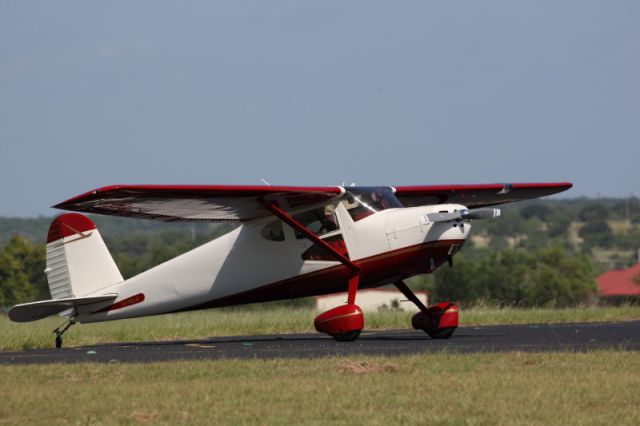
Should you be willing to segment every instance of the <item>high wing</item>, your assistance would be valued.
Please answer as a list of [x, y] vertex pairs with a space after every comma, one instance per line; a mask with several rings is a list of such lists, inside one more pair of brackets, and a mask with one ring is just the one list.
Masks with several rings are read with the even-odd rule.
[[523, 183], [501, 184], [453, 185], [423, 186], [403, 186], [395, 187], [395, 194], [405, 207], [447, 203], [461, 204], [471, 208], [476, 208], [496, 205], [551, 195], [571, 188], [572, 184], [568, 182], [561, 182], [557, 183]]
[[[116, 185], [99, 188], [53, 206], [57, 208], [72, 211], [166, 221], [224, 221], [235, 222], [252, 220], [272, 215], [271, 210], [265, 208], [265, 202], [278, 204], [285, 211], [312, 206], [342, 196], [346, 190], [339, 186], [327, 187], [259, 186], [197, 185]], [[449, 203], [463, 204], [471, 209], [519, 201], [554, 194], [570, 188], [572, 183], [530, 183], [422, 186], [395, 186], [395, 195], [405, 207]]]
[[338, 186], [330, 187], [257, 186], [195, 185], [115, 185], [100, 188], [80, 195], [58, 204], [52, 207], [66, 210], [90, 213], [166, 221], [217, 221], [234, 222], [251, 220], [272, 215], [270, 211], [265, 208], [263, 202], [275, 202], [285, 210], [301, 208], [324, 202], [340, 196], [344, 193], [344, 189]]

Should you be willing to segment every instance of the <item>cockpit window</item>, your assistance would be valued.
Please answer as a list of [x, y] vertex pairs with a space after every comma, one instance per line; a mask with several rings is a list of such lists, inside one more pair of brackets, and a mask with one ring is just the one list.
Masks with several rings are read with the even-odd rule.
[[401, 203], [395, 196], [391, 188], [387, 187], [351, 187], [347, 189], [346, 198], [342, 202], [354, 221], [360, 220], [379, 211], [391, 208], [398, 208], [403, 207]]
[[[337, 218], [335, 214], [335, 209], [333, 205], [330, 204], [325, 206], [301, 213], [292, 217], [299, 222], [316, 235], [320, 236], [339, 229]], [[304, 235], [296, 231], [296, 238], [301, 239], [305, 237]]]

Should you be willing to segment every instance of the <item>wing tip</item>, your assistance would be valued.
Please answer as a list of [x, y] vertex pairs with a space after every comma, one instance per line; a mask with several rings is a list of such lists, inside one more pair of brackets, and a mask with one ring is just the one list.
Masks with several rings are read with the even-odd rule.
[[85, 192], [51, 206], [53, 208], [64, 210], [69, 210], [74, 211], [74, 204], [81, 200], [87, 199], [100, 193], [109, 192], [107, 191], [116, 190], [125, 187], [125, 185], [111, 185], [97, 188], [93, 190]]
[[511, 187], [522, 189], [526, 188], [533, 189], [544, 189], [555, 190], [554, 194], [565, 191], [573, 187], [573, 182], [552, 182], [520, 183], [513, 183]]

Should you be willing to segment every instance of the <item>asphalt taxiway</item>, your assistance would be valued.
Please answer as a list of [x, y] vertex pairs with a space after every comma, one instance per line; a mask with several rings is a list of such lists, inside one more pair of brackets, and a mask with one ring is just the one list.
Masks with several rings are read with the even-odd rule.
[[547, 351], [589, 351], [603, 349], [640, 350], [640, 320], [614, 323], [596, 323], [546, 324], [460, 327], [449, 340], [433, 340], [421, 331], [409, 330], [385, 331], [365, 331], [357, 341], [348, 343], [337, 342], [327, 336], [319, 334], [294, 334], [249, 336], [215, 337], [205, 339], [155, 342], [118, 343], [56, 349], [43, 349], [14, 352], [0, 352], [0, 364], [30, 364], [96, 362], [153, 362], [183, 360], [204, 360], [248, 358], [270, 359], [275, 358], [309, 358], [352, 355], [381, 355], [388, 356], [437, 352], [470, 353], [524, 351], [536, 352]]

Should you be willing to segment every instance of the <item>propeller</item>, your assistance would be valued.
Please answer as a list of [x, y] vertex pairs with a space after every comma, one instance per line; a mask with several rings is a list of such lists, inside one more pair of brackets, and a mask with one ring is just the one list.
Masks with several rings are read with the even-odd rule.
[[472, 210], [464, 209], [452, 212], [432, 213], [427, 214], [426, 217], [430, 222], [446, 222], [456, 220], [456, 221], [494, 218], [500, 216], [501, 212], [500, 209], [492, 208], [481, 208]]

